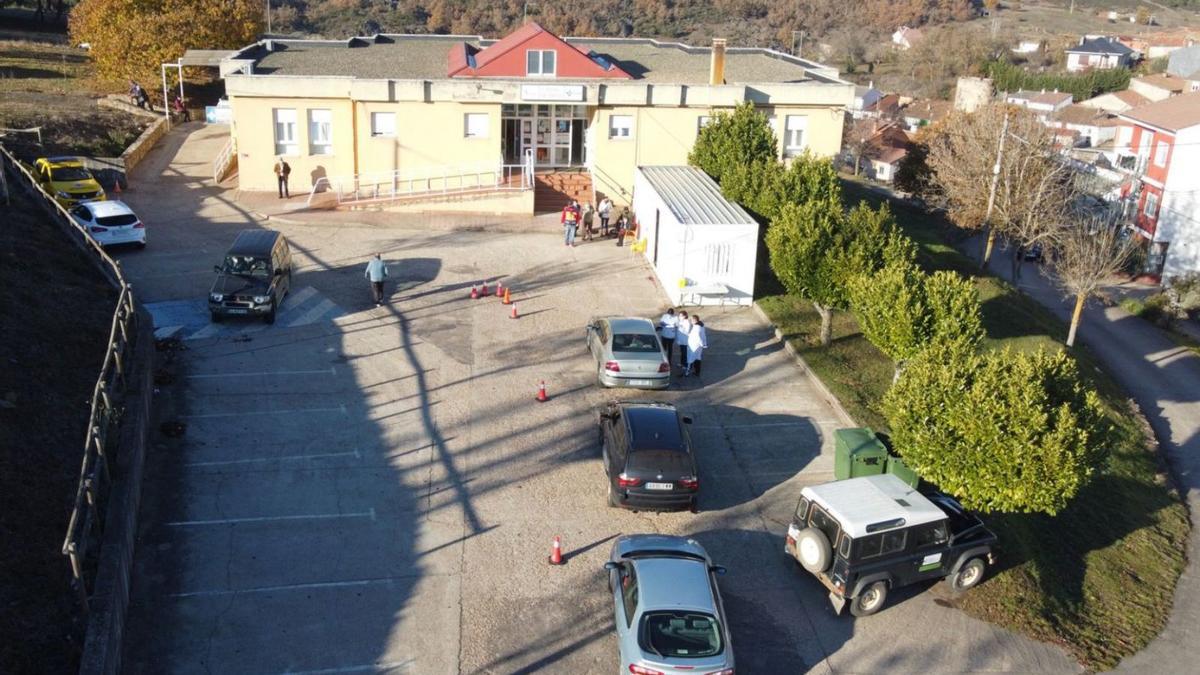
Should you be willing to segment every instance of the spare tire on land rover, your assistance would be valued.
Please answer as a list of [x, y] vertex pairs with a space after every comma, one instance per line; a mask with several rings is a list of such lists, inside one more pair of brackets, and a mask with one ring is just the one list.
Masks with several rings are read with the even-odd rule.
[[823, 572], [828, 569], [831, 563], [832, 554], [831, 545], [826, 536], [821, 530], [813, 527], [807, 527], [800, 531], [796, 539], [795, 552], [796, 560], [808, 571], [815, 574]]

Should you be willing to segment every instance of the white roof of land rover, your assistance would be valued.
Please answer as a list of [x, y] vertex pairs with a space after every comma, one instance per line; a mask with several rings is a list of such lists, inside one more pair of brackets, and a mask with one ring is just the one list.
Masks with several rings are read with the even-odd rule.
[[802, 494], [823, 507], [838, 521], [848, 536], [856, 538], [896, 528], [899, 524], [888, 527], [866, 529], [871, 525], [902, 519], [905, 527], [946, 519], [947, 515], [927, 498], [890, 473], [842, 480], [803, 488]]

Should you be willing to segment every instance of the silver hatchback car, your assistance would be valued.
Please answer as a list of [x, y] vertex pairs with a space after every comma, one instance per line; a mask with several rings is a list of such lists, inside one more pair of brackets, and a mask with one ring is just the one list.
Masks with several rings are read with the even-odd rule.
[[678, 536], [639, 534], [621, 536], [615, 541], [609, 561], [605, 564], [615, 607], [615, 620], [621, 661], [620, 672], [636, 675], [665, 675], [678, 673], [713, 675], [734, 675], [734, 657], [724, 608], [715, 578], [725, 572], [724, 568], [715, 565], [703, 547], [694, 540]]
[[596, 363], [598, 382], [605, 387], [628, 387], [648, 389], [664, 389], [670, 385], [670, 365], [663, 351], [661, 342], [652, 322], [648, 319], [637, 317], [611, 317], [592, 320], [587, 327], [587, 346]]

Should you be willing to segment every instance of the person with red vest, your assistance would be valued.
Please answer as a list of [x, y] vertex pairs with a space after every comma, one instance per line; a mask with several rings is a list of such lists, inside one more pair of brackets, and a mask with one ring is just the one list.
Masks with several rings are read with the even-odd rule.
[[564, 227], [565, 231], [565, 246], [574, 246], [576, 231], [581, 218], [580, 208], [577, 201], [572, 200], [572, 202], [564, 207], [560, 220]]

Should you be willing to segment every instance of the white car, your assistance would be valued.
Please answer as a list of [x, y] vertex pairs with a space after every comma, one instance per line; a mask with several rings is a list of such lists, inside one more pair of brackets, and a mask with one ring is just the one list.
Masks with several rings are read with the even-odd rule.
[[136, 216], [127, 204], [121, 201], [100, 201], [81, 204], [72, 208], [70, 212], [75, 221], [86, 230], [91, 237], [102, 246], [132, 243], [143, 249], [146, 244], [146, 231], [144, 223]]

